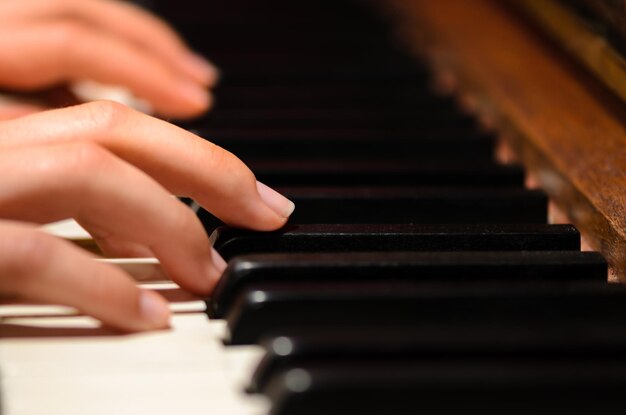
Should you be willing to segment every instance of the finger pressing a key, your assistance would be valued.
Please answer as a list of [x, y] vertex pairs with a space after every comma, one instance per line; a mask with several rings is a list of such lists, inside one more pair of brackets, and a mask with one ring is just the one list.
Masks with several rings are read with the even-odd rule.
[[144, 246], [156, 255], [171, 278], [185, 288], [193, 292], [206, 295], [210, 293], [225, 267], [225, 263], [217, 254], [213, 253], [205, 231], [195, 215], [146, 174], [93, 142], [70, 142], [24, 147], [3, 151], [0, 155], [0, 168], [4, 173], [0, 179], [0, 217], [40, 223], [53, 221], [68, 217], [74, 217], [82, 224], [100, 241], [121, 240]]
[[127, 275], [115, 266], [97, 262], [86, 252], [66, 242], [40, 232], [30, 226], [9, 221], [0, 221], [0, 295], [33, 301], [71, 306], [100, 320], [105, 324], [126, 331], [138, 331], [163, 328], [168, 326], [170, 313], [166, 301], [156, 293], [139, 289]]
[[191, 197], [212, 213], [230, 225], [258, 230], [274, 230], [284, 225], [295, 207], [293, 203], [270, 188], [257, 182], [253, 174], [242, 161], [229, 152], [191, 133], [166, 122], [139, 113], [121, 105], [110, 102], [96, 102], [79, 106], [32, 115], [8, 122], [0, 130], [0, 148], [41, 144], [83, 141], [96, 143], [150, 175], [170, 192], [179, 196]]

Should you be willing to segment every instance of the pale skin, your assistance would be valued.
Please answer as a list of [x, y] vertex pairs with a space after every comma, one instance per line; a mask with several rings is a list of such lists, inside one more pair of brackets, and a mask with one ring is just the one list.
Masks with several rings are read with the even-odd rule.
[[[210, 63], [190, 50], [173, 30], [161, 20], [137, 7], [121, 1], [103, 0], [0, 0], [0, 88], [28, 92], [59, 84], [86, 79], [109, 85], [123, 86], [151, 104], [158, 114], [166, 117], [185, 118], [200, 115], [211, 106], [212, 99], [208, 89], [217, 82], [218, 70]], [[0, 119], [24, 115], [41, 110], [41, 106], [28, 104], [14, 105], [0, 104]]]
[[[91, 234], [105, 252], [113, 256], [156, 256], [167, 274], [183, 288], [201, 295], [210, 294], [226, 265], [211, 247], [203, 227], [195, 215], [171, 194], [190, 197], [228, 224], [259, 230], [274, 230], [284, 225], [295, 206], [289, 200], [256, 180], [252, 172], [231, 153], [176, 126], [112, 102], [100, 101], [62, 109], [41, 112], [39, 107], [22, 108], [6, 105], [0, 115], [0, 166], [0, 297], [72, 306], [112, 327], [127, 331], [141, 331], [168, 327], [170, 314], [166, 301], [156, 293], [138, 288], [129, 275], [114, 266], [95, 261], [92, 255], [73, 245], [39, 231], [35, 225], [74, 216]], [[208, 108], [210, 99], [206, 89], [216, 80], [217, 72], [209, 64], [198, 59], [164, 23], [132, 6], [108, 0], [0, 0], [0, 45], [7, 39], [24, 47], [0, 48], [0, 87], [31, 90], [56, 82], [82, 78], [123, 85], [149, 101], [162, 114], [172, 116], [194, 116]], [[76, 36], [75, 29], [112, 55], [149, 66], [148, 74], [161, 80], [148, 82], [135, 74], [115, 69], [81, 46], [62, 52], [68, 45], [65, 30]], [[193, 85], [206, 94], [207, 101], [193, 100], [180, 84]], [[38, 30], [50, 34], [51, 43], [43, 36], [30, 36]], [[187, 63], [171, 63], [184, 56]], [[43, 50], [52, 46], [55, 54]], [[58, 29], [69, 23], [71, 29]]]

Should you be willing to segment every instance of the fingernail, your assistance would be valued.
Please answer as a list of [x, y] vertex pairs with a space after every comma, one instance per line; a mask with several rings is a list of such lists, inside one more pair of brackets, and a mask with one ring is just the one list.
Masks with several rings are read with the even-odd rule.
[[196, 107], [203, 108], [208, 108], [210, 101], [209, 93], [204, 89], [193, 83], [186, 81], [182, 81], [179, 86], [179, 92], [183, 97], [187, 101]]
[[291, 201], [282, 195], [261, 182], [257, 181], [257, 189], [259, 194], [264, 202], [275, 212], [279, 215], [284, 218], [288, 218], [293, 212], [295, 208], [295, 204]]
[[212, 260], [213, 264], [220, 274], [224, 272], [227, 267], [227, 263], [226, 262], [215, 249], [212, 249], [211, 252]]
[[215, 84], [219, 78], [219, 71], [216, 67], [203, 57], [194, 53], [187, 54], [187, 56], [184, 63], [191, 75], [200, 83], [207, 86], [211, 86]]
[[140, 311], [142, 316], [149, 324], [151, 328], [163, 328], [169, 326], [170, 311], [167, 302], [154, 292], [148, 291], [142, 291], [140, 299]]

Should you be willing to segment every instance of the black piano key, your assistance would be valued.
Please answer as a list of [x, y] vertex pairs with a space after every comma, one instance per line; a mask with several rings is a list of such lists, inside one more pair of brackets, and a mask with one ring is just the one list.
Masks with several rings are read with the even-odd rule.
[[390, 188], [386, 189], [368, 188], [279, 188], [281, 193], [296, 203], [297, 209], [291, 217], [292, 223], [468, 223], [544, 223], [546, 218], [546, 196], [542, 192], [519, 189], [464, 189], [436, 188], [432, 189]]
[[621, 392], [626, 381], [626, 363], [625, 359], [561, 360], [546, 361], [538, 358], [520, 359], [490, 359], [392, 360], [362, 366], [345, 364], [327, 365], [323, 363], [298, 367], [274, 376], [267, 389], [272, 403], [271, 415], [358, 414], [362, 415], [395, 414], [503, 414], [514, 415], [543, 414], [548, 415], [565, 413], [570, 414], [611, 413], [622, 405]]
[[234, 31], [232, 25], [225, 22], [209, 26], [205, 24], [191, 22], [182, 26], [183, 35], [193, 41], [194, 45], [215, 50], [226, 50], [231, 49], [249, 51], [259, 50], [268, 51], [280, 50], [293, 55], [304, 55], [317, 50], [335, 50], [339, 49], [350, 53], [368, 48], [373, 53], [406, 53], [401, 49], [392, 47], [396, 41], [392, 34], [385, 28], [359, 24], [333, 27], [328, 27], [322, 31], [314, 25], [310, 25], [285, 22], [282, 24], [269, 27], [265, 22], [259, 21], [244, 27], [238, 26]]
[[[306, 4], [289, 2], [278, 2], [274, 0], [271, 3], [233, 0], [207, 3], [201, 3], [196, 0], [179, 0], [175, 1], [161, 0], [152, 0], [153, 10], [179, 26], [192, 23], [208, 26], [219, 25], [231, 27], [230, 31], [246, 31], [247, 27], [257, 28], [262, 23], [267, 28], [282, 26], [294, 26], [310, 28], [317, 31], [342, 30], [352, 27], [361, 27], [373, 30], [381, 30], [388, 27], [380, 17], [366, 8], [349, 3], [332, 1], [331, 3], [323, 1], [310, 2]], [[254, 37], [255, 32], [249, 34]]]
[[376, 251], [538, 251], [580, 250], [580, 233], [571, 225], [521, 224], [419, 225], [406, 224], [394, 225], [382, 225], [310, 224], [308, 225], [288, 225], [277, 232], [257, 232], [228, 227], [221, 227], [215, 230], [210, 237], [214, 247], [224, 259], [228, 260], [237, 255], [273, 253]]
[[457, 127], [464, 127], [469, 130], [475, 127], [475, 122], [474, 118], [435, 111], [417, 111], [413, 109], [399, 110], [370, 109], [366, 108], [340, 109], [297, 109], [272, 108], [268, 109], [218, 109], [206, 115], [200, 123], [215, 128], [231, 127], [242, 128], [274, 128], [278, 126], [286, 128], [313, 128], [317, 127], [340, 128], [392, 128], [416, 126], [425, 129], [429, 126], [444, 126], [453, 124]]
[[362, 282], [357, 284], [307, 283], [256, 283], [243, 290], [226, 317], [229, 333], [225, 341], [231, 344], [253, 344], [268, 336], [277, 335], [297, 329], [324, 329], [341, 330], [345, 328], [367, 330], [373, 333], [380, 329], [405, 330], [407, 326], [416, 329], [422, 326], [472, 325], [552, 323], [599, 321], [624, 323], [626, 296], [623, 288], [596, 284], [592, 285], [556, 282], [517, 284], [499, 282], [436, 284], [388, 282], [384, 283]]
[[[308, 54], [289, 53], [284, 47], [277, 46], [272, 48], [245, 49], [211, 48], [201, 47], [200, 52], [212, 58], [231, 78], [224, 78], [224, 85], [239, 85], [234, 80], [238, 79], [271, 82], [278, 80], [286, 86], [288, 80], [296, 84], [301, 83], [319, 83], [352, 84], [367, 81], [384, 84], [419, 80], [423, 80], [423, 74], [407, 56], [390, 50], [368, 51], [365, 44], [361, 50], [348, 51], [339, 47], [327, 49], [320, 47], [310, 49]], [[256, 63], [261, 70], [257, 72], [246, 71], [241, 68]], [[366, 69], [361, 73], [356, 72], [359, 65], [363, 68], [374, 67], [371, 71]], [[289, 76], [287, 80], [281, 79], [284, 75]], [[298, 77], [293, 71], [299, 71]]]
[[[382, 53], [388, 52], [393, 41], [385, 31], [375, 30], [365, 27], [359, 26], [321, 32], [313, 27], [309, 28], [293, 25], [284, 25], [276, 27], [267, 27], [265, 23], [258, 22], [257, 24], [248, 26], [244, 30], [230, 31], [229, 36], [218, 39], [209, 37], [210, 33], [217, 36], [229, 30], [229, 26], [224, 24], [207, 27], [201, 24], [189, 24], [184, 27], [185, 35], [211, 48], [245, 50], [267, 50], [271, 51], [277, 48], [290, 54], [307, 53], [311, 50], [340, 48], [341, 50], [348, 49], [348, 53], [355, 50], [368, 47], [372, 49], [378, 47]], [[250, 37], [251, 32], [258, 35]]]
[[290, 160], [367, 161], [396, 160], [400, 161], [427, 162], [439, 161], [443, 162], [460, 161], [467, 163], [492, 163], [494, 136], [451, 126], [445, 129], [422, 130], [390, 129], [370, 129], [312, 128], [303, 130], [283, 128], [264, 129], [226, 128], [219, 129], [201, 128], [193, 130], [193, 132], [232, 152], [245, 161], [251, 163], [262, 161]]
[[[313, 60], [325, 61], [332, 57], [340, 57], [358, 59], [364, 59], [373, 57], [392, 59], [400, 63], [413, 64], [406, 55], [396, 48], [390, 47], [388, 39], [375, 34], [361, 33], [361, 38], [356, 37], [359, 33], [349, 35], [344, 32], [333, 32], [325, 36], [314, 32], [309, 35], [302, 31], [294, 32], [294, 34], [290, 39], [279, 42], [275, 42], [273, 38], [285, 36], [285, 32], [292, 28], [284, 28], [279, 32], [271, 34], [267, 32], [255, 37], [247, 36], [243, 39], [232, 36], [225, 42], [216, 41], [216, 39], [200, 38], [195, 37], [193, 31], [185, 29], [187, 35], [193, 39], [196, 50], [211, 57], [218, 62], [234, 53], [239, 54], [243, 57], [249, 54], [255, 58], [259, 58], [259, 65], [266, 63], [271, 65], [277, 62], [270, 58], [276, 55], [279, 62], [283, 61], [288, 63], [295, 59], [303, 58]], [[296, 51], [292, 50], [295, 43], [301, 50]]]
[[588, 359], [597, 356], [608, 358], [621, 356], [626, 345], [626, 332], [620, 324], [607, 324], [602, 321], [588, 322], [575, 322], [570, 321], [548, 324], [537, 323], [517, 325], [506, 324], [474, 325], [469, 326], [459, 325], [406, 327], [402, 330], [382, 329], [373, 334], [372, 330], [344, 328], [340, 331], [296, 329], [290, 332], [264, 339], [262, 344], [266, 351], [254, 372], [247, 390], [252, 393], [265, 393], [269, 380], [279, 372], [319, 362], [330, 363], [348, 363], [362, 366], [387, 359], [436, 359], [444, 357], [471, 358], [490, 356], [496, 358], [526, 358], [531, 356], [555, 359], [563, 358]]
[[287, 282], [291, 286], [328, 282], [349, 285], [357, 290], [362, 283], [388, 283], [407, 282], [413, 284], [449, 284], [457, 282], [505, 282], [509, 284], [537, 282], [604, 282], [607, 277], [607, 266], [602, 257], [596, 253], [572, 251], [552, 251], [454, 252], [346, 252], [332, 253], [262, 254], [238, 256], [231, 260], [208, 303], [207, 311], [211, 317], [222, 318], [228, 314], [235, 300], [246, 287], [252, 287], [259, 283], [272, 282]]
[[452, 114], [457, 106], [452, 98], [436, 96], [427, 88], [427, 80], [413, 84], [390, 86], [371, 85], [366, 88], [359, 85], [314, 85], [300, 85], [296, 88], [288, 85], [230, 86], [219, 85], [215, 92], [221, 108], [254, 109], [259, 108], [298, 108], [302, 109], [337, 108], [358, 108], [411, 110], [446, 111]]
[[594, 321], [617, 322], [623, 325], [624, 307], [624, 290], [620, 287], [563, 285], [559, 283], [531, 284], [484, 283], [415, 285], [395, 283], [377, 284], [360, 283], [358, 289], [352, 284], [337, 285], [320, 283], [304, 285], [281, 283], [260, 283], [243, 291], [227, 317], [230, 335], [226, 340], [231, 344], [252, 344], [265, 337], [291, 332], [295, 329], [318, 330], [335, 330], [352, 329], [370, 330], [372, 334], [379, 330], [406, 330], [408, 326], [417, 329], [423, 326], [472, 325], [554, 323]]
[[[419, 224], [518, 223], [522, 224], [535, 223], [545, 223], [547, 215], [547, 198], [542, 192], [519, 189], [507, 189], [425, 188], [421, 189], [411, 188], [280, 188], [276, 189], [295, 203], [296, 208], [290, 219], [291, 223], [304, 224], [342, 223], [347, 224]], [[199, 217], [209, 233], [222, 224], [206, 210], [200, 210]]]
[[443, 163], [384, 162], [334, 162], [320, 161], [297, 162], [283, 161], [250, 163], [249, 165], [259, 180], [274, 187], [305, 186], [422, 186], [436, 186], [511, 187], [522, 187], [524, 182], [524, 172], [520, 167], [491, 164]]
[[[248, 69], [242, 69], [244, 64], [255, 64], [254, 59], [248, 53], [230, 58], [231, 62], [223, 60], [215, 62], [222, 67], [230, 69], [221, 76], [220, 81], [225, 86], [261, 85], [272, 83], [278, 83], [284, 85], [316, 85], [320, 84], [331, 85], [359, 84], [396, 85], [422, 79], [419, 73], [417, 75], [415, 66], [404, 63], [400, 65], [394, 58], [378, 59], [374, 56], [355, 62], [343, 56], [324, 60], [312, 60], [305, 57], [298, 59], [290, 59], [290, 62], [278, 62], [273, 66], [269, 66], [258, 65], [253, 73]], [[277, 54], [275, 59], [279, 59], [281, 54]]]

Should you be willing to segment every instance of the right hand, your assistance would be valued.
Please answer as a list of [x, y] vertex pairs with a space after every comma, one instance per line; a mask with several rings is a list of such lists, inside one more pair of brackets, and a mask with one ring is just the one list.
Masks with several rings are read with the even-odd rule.
[[156, 255], [168, 275], [181, 286], [195, 293], [206, 295], [212, 291], [225, 266], [224, 262], [211, 247], [204, 229], [195, 214], [170, 194], [191, 197], [227, 224], [259, 230], [274, 230], [285, 224], [294, 207], [293, 203], [256, 180], [251, 171], [231, 153], [178, 127], [111, 102], [96, 102], [59, 110], [45, 112], [0, 123], [0, 282], [0, 295], [41, 302], [49, 302], [73, 306], [111, 326], [130, 331], [167, 327], [169, 315], [167, 303], [155, 293], [140, 290], [128, 275], [113, 266], [94, 261], [89, 254], [70, 244], [38, 231], [30, 223], [47, 223], [72, 216], [91, 233], [106, 253], [117, 255]]

